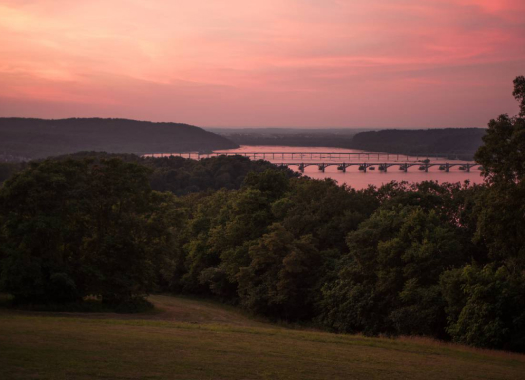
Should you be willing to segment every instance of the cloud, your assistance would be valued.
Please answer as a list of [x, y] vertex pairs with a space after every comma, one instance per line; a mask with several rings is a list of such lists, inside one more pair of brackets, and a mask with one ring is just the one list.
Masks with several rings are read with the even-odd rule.
[[302, 125], [375, 126], [481, 126], [492, 116], [505, 112], [513, 113], [515, 106], [510, 94], [511, 79], [525, 69], [525, 2], [512, 0], [493, 1], [485, 0], [359, 0], [355, 1], [273, 0], [240, 1], [182, 0], [171, 2], [160, 0], [95, 0], [88, 2], [57, 0], [7, 0], [0, 5], [0, 98], [9, 100], [10, 108], [0, 103], [0, 115], [33, 115], [45, 103], [47, 117], [75, 116], [70, 112], [125, 116], [144, 119], [181, 121], [205, 125]]

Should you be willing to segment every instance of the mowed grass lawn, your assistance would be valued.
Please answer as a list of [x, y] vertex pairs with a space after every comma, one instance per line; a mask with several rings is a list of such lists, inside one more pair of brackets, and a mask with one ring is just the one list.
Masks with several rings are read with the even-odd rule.
[[207, 302], [164, 296], [153, 296], [152, 300], [158, 308], [155, 312], [129, 316], [112, 314], [36, 313], [1, 309], [0, 314], [0, 379], [438, 379], [525, 379], [525, 355], [479, 350], [425, 340], [372, 338], [284, 328], [251, 319], [233, 309]]

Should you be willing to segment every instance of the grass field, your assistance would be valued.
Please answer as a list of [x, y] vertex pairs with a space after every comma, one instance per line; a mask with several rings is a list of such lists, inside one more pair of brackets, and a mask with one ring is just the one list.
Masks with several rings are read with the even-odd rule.
[[234, 309], [207, 302], [164, 296], [155, 296], [150, 298], [157, 308], [154, 312], [136, 315], [25, 312], [0, 309], [0, 379], [427, 379], [525, 379], [525, 356], [500, 352], [478, 350], [421, 339], [396, 339], [372, 338], [284, 328], [251, 319]]

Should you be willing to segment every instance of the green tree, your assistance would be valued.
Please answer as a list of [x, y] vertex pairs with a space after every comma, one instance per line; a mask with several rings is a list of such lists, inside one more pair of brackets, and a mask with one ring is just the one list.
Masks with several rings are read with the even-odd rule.
[[456, 342], [482, 347], [503, 349], [517, 351], [525, 351], [525, 278], [523, 274], [512, 274], [505, 268], [491, 264], [482, 268], [470, 265], [463, 268], [449, 271], [444, 273], [441, 279], [442, 292], [447, 303], [447, 309], [450, 324], [447, 330]]
[[148, 179], [149, 169], [133, 163], [126, 163], [118, 159], [109, 159], [95, 164], [87, 160], [46, 161], [32, 164], [30, 168], [16, 175], [0, 189], [0, 212], [4, 220], [1, 254], [1, 276], [3, 289], [23, 302], [66, 302], [78, 300], [87, 295], [100, 296], [105, 302], [118, 303], [127, 301], [153, 290], [158, 274], [155, 265], [173, 249], [177, 213], [166, 210], [177, 208], [173, 199], [151, 191]]
[[[2, 244], [0, 244], [2, 289], [14, 295], [19, 302], [65, 302], [77, 300], [86, 293], [87, 279], [79, 249], [82, 243], [79, 231], [85, 226], [84, 221], [76, 217], [87, 204], [89, 196], [87, 189], [88, 183], [86, 162], [71, 161], [64, 163], [47, 161], [40, 164], [32, 163], [29, 168], [8, 180], [0, 190], [0, 214], [3, 220]], [[76, 199], [71, 199], [72, 193], [76, 193]]]
[[347, 249], [345, 242], [346, 235], [357, 228], [359, 224], [369, 217], [379, 204], [374, 196], [360, 191], [359, 192], [344, 185], [339, 187], [334, 180], [313, 180], [305, 178], [291, 180], [291, 191], [284, 195], [279, 201], [274, 203], [273, 208], [276, 217], [282, 220], [283, 226], [296, 237], [311, 235], [317, 240], [317, 249], [322, 250], [335, 249], [344, 253]]
[[230, 205], [237, 192], [229, 192], [221, 190], [211, 194], [205, 194], [195, 197], [185, 197], [184, 202], [190, 202], [190, 214], [186, 229], [186, 234], [184, 248], [184, 266], [174, 273], [173, 286], [172, 290], [176, 290], [189, 293], [200, 294], [204, 294], [209, 293], [210, 288], [206, 278], [201, 278], [201, 273], [207, 269], [217, 267], [220, 263], [220, 251], [212, 249], [210, 245], [210, 234], [215, 230], [226, 224], [230, 217]]
[[312, 291], [316, 281], [315, 273], [320, 263], [320, 257], [309, 235], [296, 239], [279, 224], [274, 224], [271, 228], [269, 233], [263, 236], [256, 245], [251, 247], [249, 252], [251, 259], [249, 266], [241, 268], [239, 275], [239, 293], [242, 305], [250, 311], [263, 314], [278, 319], [302, 319], [311, 316], [313, 304]]
[[446, 325], [446, 317], [439, 290], [439, 276], [448, 267], [462, 265], [466, 259], [461, 254], [461, 246], [454, 227], [444, 222], [433, 209], [428, 212], [417, 206], [399, 206], [391, 209], [380, 209], [369, 219], [360, 225], [358, 230], [348, 235], [349, 254], [343, 258], [340, 265], [341, 269], [336, 279], [323, 288], [324, 298], [321, 304], [321, 313], [320, 320], [326, 325], [338, 331], [354, 332], [362, 331], [368, 334], [389, 333], [416, 334], [442, 336]]
[[515, 81], [514, 97], [521, 101], [521, 117], [510, 117], [502, 114], [498, 119], [490, 121], [483, 145], [476, 154], [476, 160], [483, 165], [484, 173], [488, 187], [478, 202], [478, 225], [476, 238], [487, 246], [492, 259], [504, 264], [512, 271], [522, 271], [525, 267], [525, 201], [525, 143], [525, 123], [523, 101], [525, 94], [524, 77], [518, 77]]
[[499, 348], [521, 351], [525, 350], [525, 290], [524, 286], [525, 260], [525, 167], [525, 79], [521, 76], [514, 80], [514, 96], [520, 103], [520, 114], [514, 118], [504, 114], [489, 122], [487, 133], [483, 139], [484, 144], [477, 152], [475, 158], [483, 167], [487, 186], [479, 195], [474, 210], [476, 225], [474, 241], [488, 248], [488, 260], [443, 273], [441, 280], [442, 293], [447, 304], [448, 331], [455, 341], [482, 347]]

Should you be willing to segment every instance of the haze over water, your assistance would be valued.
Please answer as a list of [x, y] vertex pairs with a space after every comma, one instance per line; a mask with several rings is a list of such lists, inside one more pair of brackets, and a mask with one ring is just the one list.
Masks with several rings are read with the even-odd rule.
[[[439, 170], [438, 166], [431, 167], [428, 172], [418, 170], [418, 165], [410, 167], [407, 172], [400, 170], [398, 166], [389, 167], [387, 172], [379, 171], [377, 165], [375, 170], [369, 170], [365, 173], [358, 170], [358, 166], [348, 167], [346, 172], [339, 171], [336, 166], [330, 166], [326, 168], [324, 173], [315, 165], [305, 167], [304, 175], [317, 179], [331, 178], [337, 181], [339, 185], [346, 184], [356, 189], [362, 189], [372, 185], [379, 186], [394, 181], [421, 182], [431, 180], [441, 183], [448, 182], [452, 183], [468, 181], [472, 183], [483, 183], [483, 178], [477, 164], [468, 172], [460, 170], [457, 166], [450, 169], [449, 173]], [[285, 163], [337, 163], [348, 162], [372, 163], [397, 162], [401, 164], [405, 162], [414, 162], [425, 159], [425, 156], [412, 156], [362, 151], [349, 149], [326, 147], [300, 147], [278, 146], [242, 146], [237, 149], [216, 151], [215, 153], [233, 154], [237, 153], [243, 155], [247, 153], [259, 152], [264, 154], [256, 157], [258, 159], [264, 159], [276, 164]], [[431, 163], [450, 162], [448, 163], [463, 162], [443, 158], [431, 159]], [[275, 152], [306, 153], [303, 157], [294, 154], [294, 159], [289, 155], [276, 155]], [[337, 156], [330, 158], [316, 154], [320, 152], [327, 153], [341, 153], [341, 157]], [[350, 160], [344, 153], [361, 153], [360, 157], [354, 154]], [[299, 171], [297, 166], [289, 166], [292, 170]], [[310, 154], [314, 155], [310, 159]]]

